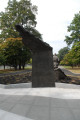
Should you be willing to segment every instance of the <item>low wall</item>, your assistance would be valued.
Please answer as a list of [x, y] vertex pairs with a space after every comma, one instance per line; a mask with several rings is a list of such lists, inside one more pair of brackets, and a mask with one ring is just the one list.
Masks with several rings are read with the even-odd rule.
[[0, 84], [11, 84], [22, 83], [26, 83], [31, 82], [31, 80], [32, 72], [26, 72], [28, 73], [23, 73], [15, 75], [6, 75], [2, 76], [4, 75], [0, 76]]

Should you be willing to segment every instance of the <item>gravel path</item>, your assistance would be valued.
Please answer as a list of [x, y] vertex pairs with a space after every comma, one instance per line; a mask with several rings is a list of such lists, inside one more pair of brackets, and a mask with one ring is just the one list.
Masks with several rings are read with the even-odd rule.
[[[3, 76], [6, 75], [4, 76], [9, 75], [15, 75], [28, 72], [31, 72], [33, 70], [20, 70], [22, 71], [17, 71], [9, 73], [0, 73], [0, 76]], [[78, 76], [80, 76], [80, 74], [73, 73], [66, 69], [61, 66], [58, 67], [67, 75]]]
[[80, 76], [80, 74], [73, 73], [70, 71], [64, 68], [61, 68], [62, 71], [67, 75], [76, 76]]

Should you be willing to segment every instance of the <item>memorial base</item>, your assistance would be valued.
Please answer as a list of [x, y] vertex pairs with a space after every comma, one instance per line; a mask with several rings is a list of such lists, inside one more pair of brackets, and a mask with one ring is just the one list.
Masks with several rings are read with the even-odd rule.
[[52, 51], [50, 50], [48, 51], [40, 51], [33, 54], [32, 63], [32, 87], [55, 87], [54, 76], [53, 60], [53, 58]]

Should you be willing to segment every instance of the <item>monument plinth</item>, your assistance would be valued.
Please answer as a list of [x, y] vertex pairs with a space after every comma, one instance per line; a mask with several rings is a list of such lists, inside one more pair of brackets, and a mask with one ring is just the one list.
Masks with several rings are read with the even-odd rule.
[[18, 25], [16, 25], [16, 30], [19, 32], [23, 39], [22, 40], [25, 46], [26, 45], [32, 52], [32, 87], [53, 87], [55, 86], [54, 77], [54, 73], [53, 60], [52, 47], [48, 45], [48, 44], [37, 38], [32, 34], [24, 29], [22, 26]]

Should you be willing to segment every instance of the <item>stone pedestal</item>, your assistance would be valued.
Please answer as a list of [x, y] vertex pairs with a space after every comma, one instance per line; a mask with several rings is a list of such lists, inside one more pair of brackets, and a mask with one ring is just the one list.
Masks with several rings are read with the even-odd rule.
[[32, 87], [54, 87], [55, 86], [54, 81], [54, 74], [53, 69], [54, 71], [53, 66], [53, 58], [52, 51], [50, 50], [48, 51], [39, 51], [33, 54], [32, 61]]

